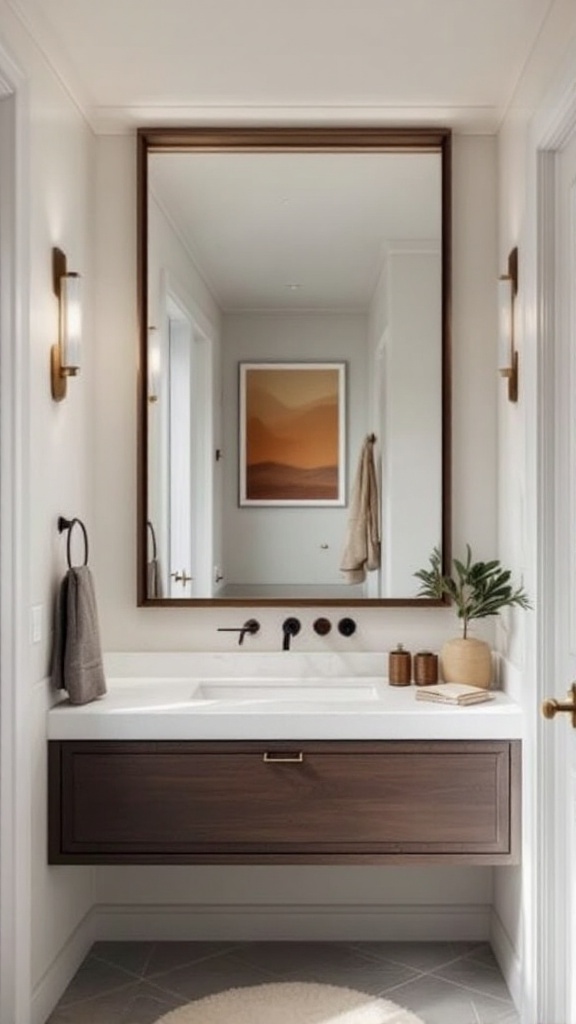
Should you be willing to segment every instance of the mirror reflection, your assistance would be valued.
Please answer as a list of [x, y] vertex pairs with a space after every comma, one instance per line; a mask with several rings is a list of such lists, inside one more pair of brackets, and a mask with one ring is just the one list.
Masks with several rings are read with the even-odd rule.
[[436, 546], [448, 550], [447, 354], [448, 206], [447, 133], [336, 132], [312, 133], [253, 131], [239, 142], [232, 132], [156, 132], [140, 132], [140, 247], [143, 355], [141, 456], [140, 601], [236, 601], [405, 603], [415, 600], [418, 587], [413, 575]]

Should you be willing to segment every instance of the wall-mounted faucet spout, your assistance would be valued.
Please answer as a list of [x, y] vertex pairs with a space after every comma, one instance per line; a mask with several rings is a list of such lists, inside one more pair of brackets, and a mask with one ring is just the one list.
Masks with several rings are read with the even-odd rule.
[[241, 627], [219, 627], [217, 631], [236, 632], [240, 635], [238, 641], [239, 645], [243, 644], [244, 638], [246, 634], [255, 635], [260, 631], [260, 625], [258, 621], [254, 619], [247, 619]]
[[300, 632], [301, 624], [297, 618], [289, 617], [284, 621], [282, 626], [283, 634], [283, 643], [282, 648], [285, 652], [290, 649], [291, 638], [295, 636]]

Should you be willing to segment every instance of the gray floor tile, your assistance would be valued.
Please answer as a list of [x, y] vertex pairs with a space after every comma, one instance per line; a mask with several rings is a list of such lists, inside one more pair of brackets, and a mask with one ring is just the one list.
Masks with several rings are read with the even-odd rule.
[[235, 958], [268, 973], [272, 978], [288, 980], [315, 981], [330, 984], [341, 984], [374, 994], [381, 993], [392, 987], [417, 976], [416, 972], [406, 966], [363, 955], [357, 948], [345, 943], [322, 943], [274, 942], [249, 944], [241, 949], [236, 949], [234, 953]]
[[219, 955], [233, 949], [235, 943], [183, 941], [181, 942], [97, 942], [90, 951], [92, 956], [130, 972], [139, 977], [152, 977], [211, 956]]
[[163, 1016], [171, 1010], [175, 1009], [186, 1001], [181, 997], [170, 996], [151, 985], [143, 984], [139, 988], [133, 1000], [128, 1004], [124, 1013], [120, 1020], [120, 1024], [156, 1024], [159, 1018]]
[[391, 961], [424, 972], [429, 972], [462, 957], [476, 952], [480, 955], [491, 949], [488, 945], [475, 942], [366, 942], [354, 944], [357, 949], [366, 955]]
[[419, 1015], [425, 1024], [520, 1024], [490, 947], [486, 943], [276, 942], [233, 943], [195, 942], [98, 942], [77, 973], [47, 1024], [155, 1024], [159, 1017], [182, 1003], [235, 987], [263, 984], [276, 980], [300, 980], [337, 984], [389, 998]]
[[509, 992], [496, 963], [487, 963], [469, 958], [464, 958], [436, 970], [434, 975], [475, 991], [479, 991], [490, 996], [509, 1002], [511, 997]]
[[501, 1024], [503, 1016], [511, 1011], [511, 1006], [484, 994], [470, 991], [433, 975], [426, 975], [396, 989], [388, 995], [393, 1001], [419, 1015], [425, 1024]]
[[90, 952], [91, 956], [114, 966], [119, 967], [136, 976], [140, 977], [144, 976], [149, 959], [156, 944], [152, 942], [101, 941], [94, 944]]
[[493, 967], [499, 971], [500, 969], [495, 956], [490, 946], [486, 943], [477, 947], [465, 956], [465, 959], [469, 959], [473, 961], [477, 961]]
[[272, 980], [270, 975], [235, 958], [233, 954], [223, 954], [222, 956], [209, 958], [193, 964], [171, 970], [154, 977], [153, 982], [156, 987], [172, 995], [184, 996], [191, 1000], [196, 999], [222, 991], [228, 988], [239, 987], [268, 983]]
[[187, 964], [191, 965], [209, 958], [226, 954], [235, 948], [236, 944], [217, 942], [160, 942], [155, 944], [151, 955], [146, 967], [145, 976], [152, 978]]
[[96, 959], [90, 954], [78, 970], [63, 995], [61, 1001], [63, 1005], [83, 1000], [126, 987], [134, 982], [134, 977], [123, 969]]
[[165, 993], [146, 983], [135, 982], [120, 990], [103, 994], [98, 997], [75, 1002], [65, 1005], [60, 1004], [48, 1020], [47, 1024], [153, 1024], [163, 1015], [182, 1004], [183, 1000]]

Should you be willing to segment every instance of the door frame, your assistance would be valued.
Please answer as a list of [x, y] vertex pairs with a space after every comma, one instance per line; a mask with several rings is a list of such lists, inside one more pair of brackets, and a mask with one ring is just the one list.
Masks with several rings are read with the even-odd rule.
[[[563, 373], [570, 355], [567, 337], [557, 330], [561, 274], [557, 274], [557, 156], [576, 130], [576, 96], [567, 74], [533, 119], [529, 142], [530, 163], [527, 187], [534, 200], [526, 231], [526, 341], [534, 340], [532, 351], [526, 350], [526, 477], [529, 503], [534, 512], [533, 539], [536, 625], [534, 641], [528, 640], [525, 708], [529, 757], [526, 761], [526, 832], [524, 869], [528, 876], [522, 910], [525, 932], [523, 967], [523, 1019], [528, 1023], [568, 1021], [570, 968], [566, 961], [566, 937], [569, 933], [571, 908], [566, 896], [567, 860], [572, 829], [566, 810], [568, 791], [566, 768], [570, 737], [568, 722], [546, 723], [539, 710], [544, 697], [565, 696], [569, 680], [558, 679], [555, 610], [563, 595], [557, 594], [555, 566], [555, 528], [564, 485], [556, 462], [556, 400], [558, 375]], [[536, 314], [529, 323], [531, 298]]]
[[[174, 313], [174, 319], [184, 321], [190, 330], [191, 357], [193, 362], [196, 382], [195, 427], [195, 439], [192, 456], [196, 477], [196, 497], [194, 501], [193, 517], [196, 525], [192, 546], [192, 555], [196, 572], [196, 579], [192, 598], [212, 597], [214, 592], [213, 568], [215, 496], [214, 464], [215, 442], [214, 415], [210, 411], [210, 396], [214, 396], [214, 329], [210, 320], [201, 312], [196, 301], [167, 270], [163, 269], [161, 279], [160, 319], [163, 333], [169, 344], [169, 321]], [[166, 565], [171, 569], [175, 569], [167, 556]], [[167, 482], [165, 492], [169, 490]]]
[[0, 590], [0, 848], [0, 1019], [20, 1024], [29, 1024], [31, 1003], [30, 949], [31, 945], [30, 802], [31, 752], [29, 734], [30, 683], [28, 621], [29, 594], [28, 533], [29, 400], [28, 291], [29, 266], [28, 233], [29, 221], [27, 88], [24, 74], [0, 41], [0, 100], [3, 110], [0, 119], [0, 216], [1, 220], [0, 255], [2, 270], [0, 288], [0, 548], [2, 563]]

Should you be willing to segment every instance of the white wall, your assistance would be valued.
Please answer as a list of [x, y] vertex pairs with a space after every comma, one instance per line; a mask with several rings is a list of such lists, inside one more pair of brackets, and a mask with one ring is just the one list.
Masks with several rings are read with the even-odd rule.
[[442, 546], [442, 354], [441, 261], [439, 253], [414, 250], [408, 246], [389, 251], [386, 262], [386, 329], [378, 336], [381, 302], [379, 288], [373, 304], [371, 349], [376, 351], [376, 360], [371, 365], [371, 374], [381, 376], [380, 422], [375, 424], [382, 454], [381, 518], [382, 526], [382, 568], [381, 597], [411, 597], [418, 591], [413, 574], [427, 563], [433, 549]]
[[446, 866], [430, 869], [419, 867], [336, 866], [327, 865], [319, 867], [214, 866], [160, 868], [98, 869], [96, 899], [101, 911], [101, 929], [108, 938], [159, 939], [250, 940], [264, 939], [307, 940], [379, 939], [400, 940], [483, 939], [487, 937], [492, 897], [492, 869]]
[[[519, 290], [516, 305], [516, 339], [520, 362], [518, 404], [508, 403], [505, 383], [501, 384], [498, 402], [498, 554], [518, 578], [522, 577], [533, 602], [537, 605], [538, 556], [542, 538], [537, 537], [537, 432], [539, 391], [536, 311], [537, 211], [535, 163], [530, 140], [534, 115], [549, 108], [548, 96], [555, 92], [554, 83], [562, 78], [572, 84], [576, 62], [576, 13], [573, 4], [554, 2], [506, 114], [498, 139], [499, 274], [505, 272], [509, 250], [518, 245], [519, 259]], [[534, 837], [541, 824], [534, 819], [534, 795], [538, 787], [533, 756], [536, 724], [539, 707], [535, 660], [535, 628], [531, 615], [502, 615], [496, 633], [497, 646], [502, 654], [506, 684], [522, 703], [526, 714], [526, 736], [523, 771], [525, 836], [531, 847], [526, 848], [523, 867], [495, 870], [495, 910], [499, 920], [503, 949], [508, 951], [512, 974], [516, 976], [518, 997], [522, 984], [519, 966], [524, 965], [524, 984], [528, 989], [533, 982], [527, 957], [531, 952], [537, 908], [533, 905]]]
[[[98, 185], [97, 192], [99, 237], [98, 340], [97, 451], [94, 469], [96, 485], [94, 564], [97, 571], [104, 642], [107, 650], [201, 650], [234, 649], [235, 637], [216, 631], [219, 625], [235, 624], [240, 617], [233, 608], [136, 608], [136, 590], [136, 390], [137, 338], [135, 290], [136, 268], [135, 142], [131, 138], [110, 136], [98, 138]], [[455, 552], [461, 552], [468, 541], [479, 558], [493, 556], [496, 538], [496, 395], [499, 384], [494, 371], [496, 320], [494, 285], [496, 273], [496, 190], [495, 139], [488, 137], [454, 137], [453, 328], [453, 528]], [[353, 641], [360, 649], [385, 651], [401, 640], [408, 646], [438, 646], [458, 628], [450, 609], [366, 609], [357, 613], [359, 629]], [[280, 624], [286, 612], [280, 608], [258, 609], [262, 628], [251, 647], [262, 650], [279, 650], [281, 640]], [[300, 649], [319, 649], [350, 644], [333, 631], [327, 640], [317, 637], [310, 627], [319, 610], [302, 611], [304, 628], [298, 639]]]
[[[22, 468], [30, 496], [28, 531], [30, 576], [26, 588], [30, 606], [39, 609], [42, 637], [30, 650], [30, 678], [13, 680], [13, 686], [25, 689], [29, 712], [32, 792], [20, 791], [21, 800], [30, 800], [31, 850], [19, 848], [19, 857], [31, 859], [31, 976], [33, 989], [41, 1005], [43, 977], [55, 966], [58, 954], [92, 905], [93, 873], [76, 869], [48, 867], [46, 860], [46, 767], [45, 716], [52, 697], [48, 681], [54, 596], [65, 569], [65, 540], [56, 531], [58, 514], [83, 517], [91, 536], [94, 530], [92, 455], [94, 434], [94, 266], [92, 244], [94, 137], [80, 113], [4, 1], [0, 0], [0, 44], [19, 66], [26, 83], [23, 95], [28, 175], [22, 183], [29, 239], [29, 318], [15, 344], [25, 344], [29, 327], [30, 464]], [[69, 384], [68, 398], [60, 404], [53, 403], [50, 392], [49, 361], [50, 348], [57, 338], [57, 302], [52, 289], [51, 247], [60, 246], [69, 258], [69, 269], [79, 271], [84, 279], [86, 329], [82, 375]]]

